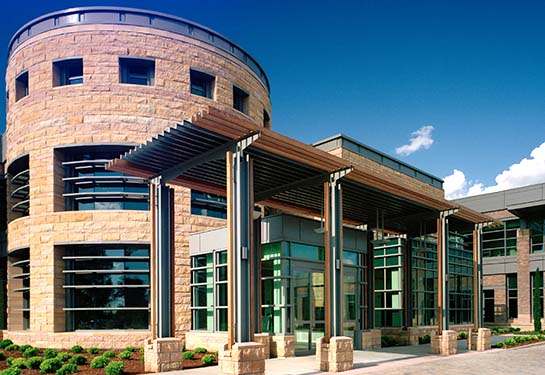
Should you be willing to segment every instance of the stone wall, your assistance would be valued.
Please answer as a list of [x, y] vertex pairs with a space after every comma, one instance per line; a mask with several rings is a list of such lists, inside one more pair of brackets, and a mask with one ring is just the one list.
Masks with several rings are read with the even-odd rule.
[[192, 350], [198, 347], [203, 347], [207, 349], [211, 352], [219, 351], [224, 349], [224, 347], [227, 343], [227, 332], [213, 332], [193, 331], [189, 331], [185, 333], [185, 346], [187, 350]]

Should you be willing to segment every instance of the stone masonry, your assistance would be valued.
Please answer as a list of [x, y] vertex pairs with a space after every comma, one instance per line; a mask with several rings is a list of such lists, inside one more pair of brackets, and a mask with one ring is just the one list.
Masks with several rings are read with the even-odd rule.
[[524, 330], [533, 330], [533, 324], [531, 316], [531, 304], [530, 300], [531, 296], [530, 283], [530, 234], [529, 229], [518, 229], [517, 234], [517, 287], [518, 309], [518, 315], [517, 319], [514, 319], [513, 326], [518, 327]]
[[146, 340], [144, 347], [144, 372], [162, 372], [179, 370], [183, 369], [183, 349], [182, 340], [178, 338], [160, 338], [153, 340]]
[[265, 355], [263, 345], [255, 342], [249, 342], [247, 343], [235, 343], [231, 350], [223, 350], [219, 352], [219, 358], [218, 362], [219, 370], [219, 374], [224, 375], [264, 375], [265, 371]]
[[366, 350], [379, 349], [381, 348], [381, 340], [382, 334], [380, 329], [370, 329], [372, 330], [362, 331], [361, 336], [362, 334], [362, 350]]
[[270, 358], [282, 358], [291, 357], [295, 356], [295, 337], [292, 335], [271, 335], [270, 354]]
[[[206, 43], [171, 32], [136, 26], [108, 24], [88, 24], [63, 27], [34, 35], [17, 47], [10, 56], [6, 73], [6, 85], [8, 92], [6, 127], [6, 165], [28, 153], [30, 172], [30, 214], [8, 223], [8, 253], [28, 247], [30, 254], [30, 329], [21, 332], [21, 312], [15, 310], [20, 296], [13, 292], [14, 286], [8, 274], [8, 299], [9, 313], [8, 330], [4, 335], [21, 344], [36, 338], [45, 346], [58, 347], [76, 344], [81, 336], [98, 347], [139, 346], [149, 333], [145, 331], [125, 332], [125, 339], [113, 339], [108, 332], [94, 331], [92, 338], [81, 332], [65, 332], [65, 299], [62, 255], [65, 247], [72, 244], [123, 243], [150, 244], [150, 217], [147, 211], [64, 211], [63, 186], [63, 169], [59, 159], [63, 148], [79, 145], [139, 144], [170, 127], [213, 106], [262, 126], [264, 108], [270, 115], [271, 107], [267, 90], [255, 73], [234, 57]], [[224, 220], [190, 215], [190, 190], [176, 187], [175, 203], [176, 227], [175, 250], [175, 335], [181, 338], [191, 328], [190, 301], [190, 265], [188, 239], [189, 233], [226, 225]], [[119, 56], [155, 58], [155, 81], [153, 86], [132, 85], [119, 83]], [[83, 58], [83, 84], [53, 87], [52, 61], [76, 56]], [[189, 68], [197, 68], [215, 75], [214, 100], [190, 94]], [[232, 88], [234, 83], [250, 92], [248, 116], [233, 109]], [[15, 77], [26, 70], [29, 76], [29, 95], [16, 101]]]
[[329, 343], [325, 343], [324, 337], [317, 338], [316, 347], [316, 361], [317, 369], [321, 371], [336, 372], [341, 372], [353, 369], [354, 358], [353, 360], [353, 352], [354, 352], [352, 339], [348, 337], [338, 336], [331, 338]]
[[478, 328], [477, 334], [473, 334], [473, 338], [471, 344], [471, 349], [478, 351], [485, 351], [491, 349], [491, 333], [490, 329], [484, 328]]
[[457, 353], [457, 332], [453, 330], [443, 330], [442, 335], [431, 335], [431, 345], [430, 349], [432, 354], [438, 354], [447, 356], [452, 355]]

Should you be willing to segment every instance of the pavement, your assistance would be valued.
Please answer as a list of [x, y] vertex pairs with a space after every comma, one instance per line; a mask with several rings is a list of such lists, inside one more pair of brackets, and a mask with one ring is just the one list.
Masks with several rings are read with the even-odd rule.
[[[430, 344], [423, 345], [395, 347], [361, 351], [354, 351], [354, 369], [343, 373], [347, 375], [381, 373], [386, 373], [390, 375], [432, 375], [469, 374], [484, 375], [495, 375], [500, 373], [537, 374], [545, 372], [545, 344], [540, 344], [510, 349], [494, 349], [485, 352], [467, 351], [467, 340], [458, 340], [458, 354], [448, 357], [430, 354]], [[327, 373], [315, 370], [315, 355], [288, 358], [270, 359], [266, 361], [266, 375], [307, 375], [323, 374]], [[217, 366], [169, 372], [169, 375], [217, 375], [218, 371]], [[492, 336], [492, 344], [513, 336], [511, 334], [501, 336]]]

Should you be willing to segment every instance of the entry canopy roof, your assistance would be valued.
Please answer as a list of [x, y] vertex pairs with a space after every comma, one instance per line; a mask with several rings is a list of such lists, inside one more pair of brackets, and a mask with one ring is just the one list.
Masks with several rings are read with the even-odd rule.
[[181, 186], [218, 195], [226, 196], [226, 151], [242, 139], [257, 138], [245, 151], [253, 159], [255, 203], [293, 213], [320, 216], [323, 209], [323, 184], [332, 172], [353, 169], [341, 181], [343, 188], [343, 213], [345, 222], [352, 224], [367, 224], [373, 227], [379, 227], [377, 220], [387, 229], [405, 232], [416, 231], [420, 222], [436, 219], [438, 211], [458, 209], [454, 215], [453, 224], [489, 223], [494, 219], [449, 201], [435, 198], [387, 179], [377, 173], [372, 173], [351, 165], [347, 161], [323, 151], [270, 130], [256, 126], [244, 118], [209, 107], [207, 112], [175, 126], [110, 162], [107, 169], [150, 179], [160, 176], [170, 184]]

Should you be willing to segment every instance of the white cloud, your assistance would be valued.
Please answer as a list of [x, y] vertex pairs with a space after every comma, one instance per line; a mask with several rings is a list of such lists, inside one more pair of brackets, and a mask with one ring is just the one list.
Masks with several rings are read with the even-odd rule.
[[512, 165], [496, 176], [495, 181], [495, 185], [487, 186], [480, 182], [467, 180], [464, 173], [460, 170], [454, 169], [452, 174], [444, 178], [444, 183], [445, 197], [448, 199], [455, 199], [467, 196], [489, 193], [508, 189], [545, 182], [545, 142], [532, 150], [529, 158], [524, 158], [519, 162]]
[[431, 134], [434, 129], [434, 126], [427, 125], [429, 126], [424, 126], [415, 131], [411, 133], [412, 137], [409, 139], [409, 143], [396, 148], [395, 150], [396, 154], [400, 155], [407, 156], [421, 149], [429, 149], [434, 142], [432, 138]]

